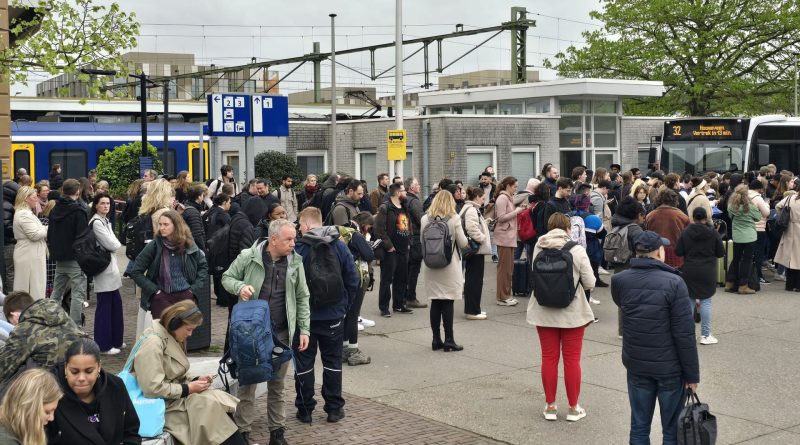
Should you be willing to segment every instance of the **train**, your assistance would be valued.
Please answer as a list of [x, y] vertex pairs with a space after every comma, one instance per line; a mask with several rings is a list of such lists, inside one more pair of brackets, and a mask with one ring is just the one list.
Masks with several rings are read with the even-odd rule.
[[[111, 124], [88, 122], [45, 122], [15, 121], [11, 124], [11, 156], [10, 165], [12, 174], [20, 168], [25, 168], [34, 181], [48, 179], [53, 164], [60, 164], [63, 178], [85, 177], [91, 169], [95, 169], [102, 154], [118, 146], [141, 140], [141, 125], [134, 123]], [[164, 174], [174, 175], [183, 170], [188, 171], [192, 180], [200, 182], [209, 178], [209, 139], [201, 123], [169, 123], [169, 135]], [[148, 143], [156, 147], [161, 157], [164, 146], [163, 124], [156, 123], [147, 125]]]

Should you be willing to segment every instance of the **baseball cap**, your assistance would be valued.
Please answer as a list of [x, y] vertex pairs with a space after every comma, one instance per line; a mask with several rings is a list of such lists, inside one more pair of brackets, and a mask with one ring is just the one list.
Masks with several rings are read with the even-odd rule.
[[644, 253], [648, 253], [657, 250], [662, 246], [669, 246], [670, 242], [669, 240], [652, 231], [643, 231], [634, 238], [634, 245], [637, 252]]

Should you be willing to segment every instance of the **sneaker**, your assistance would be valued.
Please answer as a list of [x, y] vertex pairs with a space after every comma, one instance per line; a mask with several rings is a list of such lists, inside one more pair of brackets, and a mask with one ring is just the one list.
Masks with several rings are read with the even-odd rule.
[[473, 315], [475, 314], [466, 314], [466, 319], [469, 320], [483, 320], [487, 319], [487, 315], [484, 313], [480, 313], [482, 314]]
[[699, 342], [703, 345], [708, 345], [717, 344], [719, 340], [712, 335], [707, 335], [709, 336], [702, 336]]
[[774, 279], [774, 280], [786, 282], [786, 275], [784, 274], [775, 274]]
[[386, 310], [381, 310], [381, 316], [386, 318], [390, 318], [392, 315], [390, 311]]
[[597, 323], [599, 322], [599, 318], [595, 317], [593, 321], [593, 323]]
[[340, 420], [345, 418], [345, 413], [343, 408], [341, 408], [337, 410], [331, 410], [328, 414], [327, 418], [327, 422], [331, 423], [335, 423], [339, 421]]
[[546, 405], [544, 410], [543, 413], [545, 419], [549, 421], [556, 421], [557, 419], [557, 407], [554, 405]]
[[496, 304], [500, 306], [514, 306], [518, 304], [517, 300], [513, 298], [507, 298], [509, 299], [501, 300], [497, 301]]
[[367, 355], [357, 348], [351, 348], [351, 352], [347, 358], [347, 362], [349, 366], [354, 366], [367, 364], [371, 364], [371, 358]]
[[112, 348], [107, 351], [100, 352], [103, 354], [106, 355], [115, 355], [120, 353], [121, 351], [120, 349], [111, 347]]
[[592, 304], [599, 305], [601, 302], [598, 300], [592, 297], [590, 297], [589, 302]]
[[498, 263], [498, 256], [496, 255], [492, 255], [492, 262], [494, 263]]
[[603, 268], [604, 267], [599, 267], [598, 269], [598, 273], [602, 275], [610, 275], [610, 272]]
[[427, 308], [428, 306], [427, 304], [423, 303], [416, 299], [412, 300], [408, 300], [406, 303], [406, 306], [412, 308]]
[[347, 361], [349, 357], [357, 348], [351, 348], [347, 346], [343, 346], [342, 357], [342, 363], [348, 362]]
[[310, 412], [303, 410], [298, 410], [296, 413], [296, 417], [300, 422], [305, 423], [312, 423], [312, 416]]
[[88, 308], [90, 304], [89, 303], [88, 301], [84, 301], [83, 303], [83, 307], [86, 308]]
[[406, 307], [403, 307], [394, 309], [392, 310], [396, 313], [407, 314], [413, 314], [414, 311], [413, 310]]
[[365, 327], [373, 327], [377, 324], [372, 320], [367, 319], [360, 317], [358, 319], [358, 323], [364, 326]]
[[566, 417], [567, 421], [575, 422], [585, 417], [586, 417], [586, 412], [583, 408], [578, 405], [574, 408], [570, 408]]
[[359, 331], [363, 331], [365, 329], [364, 325], [363, 325], [359, 323], [358, 325], [357, 323], [357, 330]]
[[479, 312], [484, 315], [487, 315], [487, 312], [483, 311]]
[[759, 279], [759, 283], [763, 285], [766, 285], [772, 283], [763, 277], [760, 277]]

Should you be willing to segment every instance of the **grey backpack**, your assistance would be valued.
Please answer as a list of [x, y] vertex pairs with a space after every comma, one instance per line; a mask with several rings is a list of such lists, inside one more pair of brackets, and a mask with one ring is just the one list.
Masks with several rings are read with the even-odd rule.
[[448, 226], [448, 220], [440, 217], [434, 217], [425, 228], [422, 232], [422, 254], [424, 263], [428, 268], [435, 269], [443, 268], [450, 264], [453, 255], [454, 245], [453, 239]]

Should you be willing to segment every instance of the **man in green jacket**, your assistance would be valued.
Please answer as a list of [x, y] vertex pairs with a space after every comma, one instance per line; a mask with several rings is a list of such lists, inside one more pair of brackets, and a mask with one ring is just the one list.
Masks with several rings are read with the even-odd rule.
[[[269, 302], [272, 321], [279, 340], [289, 345], [297, 333], [299, 351], [303, 351], [308, 347], [310, 328], [309, 292], [307, 286], [301, 257], [294, 252], [296, 231], [292, 222], [282, 219], [270, 222], [268, 239], [240, 253], [222, 277], [222, 285], [230, 293], [239, 296], [240, 301], [247, 301], [252, 298], [265, 300]], [[289, 444], [283, 437], [285, 429], [284, 382], [289, 363], [285, 362], [278, 371], [275, 379], [267, 383], [268, 393], [268, 425], [270, 432], [270, 445], [280, 445]], [[237, 397], [241, 400], [234, 417], [239, 429], [248, 440], [255, 414], [254, 405], [256, 385], [239, 386]]]

